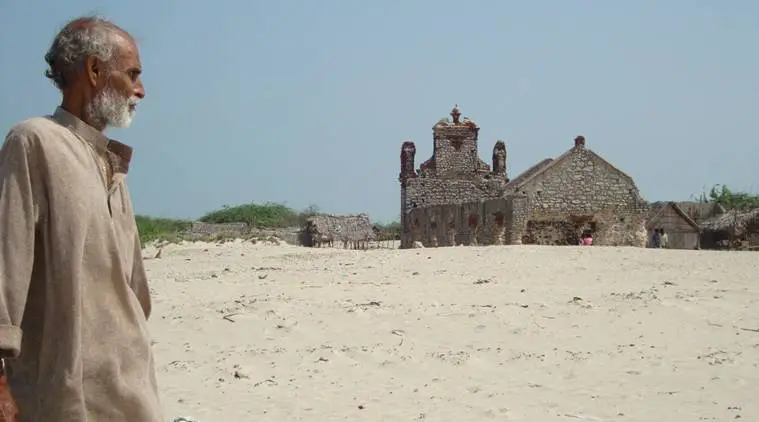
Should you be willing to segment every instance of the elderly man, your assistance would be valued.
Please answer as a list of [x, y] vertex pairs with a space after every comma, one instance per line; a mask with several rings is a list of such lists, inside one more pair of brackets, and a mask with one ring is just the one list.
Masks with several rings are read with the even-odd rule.
[[9, 410], [8, 389], [17, 406], [18, 421], [158, 422], [162, 419], [147, 322], [151, 305], [132, 205], [125, 181], [133, 149], [103, 135], [105, 127], [128, 127], [139, 101], [146, 95], [140, 78], [141, 65], [136, 42], [127, 32], [101, 18], [85, 17], [71, 21], [58, 33], [45, 57], [50, 69], [45, 74], [62, 93], [62, 103], [51, 116], [30, 118], [11, 127], [0, 152], [0, 346], [9, 386], [0, 384], [0, 398]]

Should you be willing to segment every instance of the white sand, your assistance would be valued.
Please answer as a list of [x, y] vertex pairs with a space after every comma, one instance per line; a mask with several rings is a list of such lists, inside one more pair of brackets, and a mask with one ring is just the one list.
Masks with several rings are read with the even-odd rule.
[[237, 244], [189, 244], [164, 247], [161, 259], [146, 260], [155, 300], [151, 328], [155, 343], [158, 376], [167, 419], [187, 415], [201, 422], [272, 421], [576, 421], [726, 421], [730, 420], [759, 421], [759, 255], [755, 253], [681, 251], [591, 247], [461, 247], [428, 249], [359, 251]]

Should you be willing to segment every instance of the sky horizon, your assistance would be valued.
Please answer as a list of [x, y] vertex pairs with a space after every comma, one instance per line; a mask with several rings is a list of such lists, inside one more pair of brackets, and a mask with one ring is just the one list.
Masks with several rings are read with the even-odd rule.
[[583, 134], [589, 147], [632, 177], [646, 201], [694, 199], [717, 183], [751, 193], [759, 190], [755, 159], [759, 154], [759, 120], [752, 118], [759, 108], [759, 57], [750, 53], [759, 40], [759, 3], [737, 0], [716, 4], [705, 0], [615, 3], [594, 0], [560, 1], [392, 1], [364, 3], [336, 0], [319, 3], [300, 1], [270, 3], [230, 0], [221, 7], [198, 1], [132, 2], [104, 6], [93, 0], [74, 0], [65, 4], [45, 0], [0, 0], [0, 93], [0, 129], [4, 136], [12, 125], [31, 117], [53, 113], [61, 95], [44, 76], [44, 55], [56, 32], [72, 17], [97, 12], [133, 33], [140, 46], [147, 94], [130, 128], [107, 133], [136, 149], [128, 180], [136, 213], [160, 217], [195, 218], [226, 205], [271, 201], [302, 209], [314, 204], [327, 213], [368, 213], [375, 222], [397, 220], [400, 206], [399, 159], [401, 144], [408, 139], [416, 142], [416, 167], [432, 155], [432, 126], [456, 104], [480, 126], [479, 156], [488, 163], [496, 140], [506, 141], [508, 176], [512, 178], [544, 158], [556, 157], [572, 147], [575, 136]]

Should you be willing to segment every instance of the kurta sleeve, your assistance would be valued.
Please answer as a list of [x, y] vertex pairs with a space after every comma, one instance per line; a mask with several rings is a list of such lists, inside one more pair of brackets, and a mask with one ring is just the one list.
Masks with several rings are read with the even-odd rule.
[[38, 210], [33, 187], [33, 178], [34, 167], [31, 163], [30, 136], [22, 131], [12, 129], [0, 150], [0, 352], [5, 356], [15, 357], [19, 355], [22, 335], [20, 326], [26, 303], [27, 294], [29, 289], [34, 260], [34, 249], [36, 222], [38, 218]]
[[146, 271], [144, 265], [141, 244], [139, 236], [139, 232], [135, 230], [136, 233], [134, 242], [132, 278], [131, 283], [131, 287], [138, 299], [143, 309], [146, 319], [150, 317], [152, 307]]

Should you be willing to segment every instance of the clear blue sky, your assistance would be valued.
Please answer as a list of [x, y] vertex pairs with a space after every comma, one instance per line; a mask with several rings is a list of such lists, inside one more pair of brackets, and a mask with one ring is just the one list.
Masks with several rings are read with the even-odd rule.
[[432, 153], [431, 127], [457, 103], [480, 127], [480, 154], [488, 163], [495, 140], [507, 142], [508, 170], [511, 178], [543, 158], [558, 156], [570, 147], [576, 134], [584, 134], [589, 146], [632, 176], [647, 200], [685, 199], [716, 183], [754, 192], [759, 188], [759, 118], [759, 2], [690, 0], [588, 1], [347, 1], [177, 1], [0, 0], [0, 128], [3, 132], [20, 119], [52, 112], [60, 95], [43, 76], [45, 52], [56, 31], [72, 16], [95, 12], [114, 20], [139, 38], [147, 93], [131, 128], [110, 134], [136, 148], [129, 186], [138, 212], [160, 216], [197, 217], [224, 204], [280, 200], [299, 208], [314, 204], [330, 212], [368, 212], [375, 220], [397, 219], [399, 206], [399, 152], [402, 141], [410, 139], [417, 144], [417, 166]]

